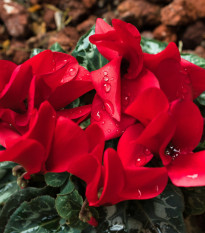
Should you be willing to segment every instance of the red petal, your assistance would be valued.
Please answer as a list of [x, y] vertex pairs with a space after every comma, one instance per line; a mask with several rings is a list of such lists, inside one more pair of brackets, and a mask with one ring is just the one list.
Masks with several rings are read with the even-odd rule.
[[96, 21], [95, 29], [95, 33], [98, 34], [106, 33], [106, 32], [114, 30], [112, 27], [113, 26], [111, 26], [105, 22], [106, 21], [100, 18], [99, 17]]
[[201, 93], [205, 91], [205, 78], [204, 80], [205, 74], [205, 69], [202, 68], [187, 61], [183, 59], [181, 61], [181, 65], [183, 68], [185, 72], [187, 72], [186, 80], [185, 80], [188, 85], [190, 84], [192, 86], [193, 92], [193, 97], [194, 99], [198, 97]]
[[159, 150], [161, 147], [166, 141], [167, 145], [168, 143], [171, 139], [175, 131], [176, 127], [176, 125], [174, 119], [170, 116], [168, 112], [164, 111], [166, 112], [163, 112], [151, 121], [136, 141], [136, 143], [141, 144], [148, 148], [151, 152], [155, 153], [159, 153]]
[[172, 60], [173, 60], [177, 62], [180, 62], [181, 60], [180, 54], [178, 49], [175, 43], [173, 42], [172, 42], [168, 44], [168, 45], [164, 50], [157, 54], [150, 54], [144, 53], [144, 63], [145, 67], [146, 67], [153, 72], [155, 72], [158, 67], [162, 61], [167, 60], [165, 59]]
[[17, 66], [15, 63], [5, 60], [0, 60], [1, 73], [0, 74], [0, 91], [2, 91], [7, 83], [8, 83], [11, 77], [13, 72]]
[[176, 126], [176, 130], [173, 136], [172, 141], [173, 145], [174, 145], [179, 148], [183, 151], [189, 152], [193, 150], [198, 144], [200, 141], [202, 135], [203, 129], [203, 118], [201, 115], [200, 111], [196, 105], [192, 102], [187, 100], [188, 101], [175, 101], [171, 106], [171, 111], [173, 114], [175, 118]]
[[140, 44], [141, 36], [139, 32], [135, 26], [131, 24], [118, 19], [112, 19], [112, 24], [115, 30], [118, 30], [116, 31], [121, 32], [120, 34], [123, 39], [123, 41], [125, 41], [129, 43], [129, 37], [127, 37], [127, 34], [131, 34], [135, 39], [138, 39], [138, 41]]
[[[76, 124], [72, 121], [68, 119], [63, 117], [58, 117], [54, 137], [52, 144], [52, 148], [46, 164], [47, 171], [56, 172], [62, 172], [67, 171], [71, 172], [71, 167], [75, 168], [73, 164], [76, 160], [80, 161], [80, 159], [84, 156], [88, 154], [88, 150], [89, 146], [86, 136], [85, 132]], [[76, 167], [79, 171], [80, 167]], [[84, 163], [80, 163], [82, 164], [83, 167]]]
[[90, 105], [86, 105], [74, 108], [69, 109], [65, 109], [57, 111], [57, 115], [58, 117], [62, 116], [66, 118], [73, 119], [71, 120], [81, 118], [86, 115], [86, 116], [90, 114], [91, 110], [91, 103]]
[[93, 85], [91, 81], [90, 74], [85, 68], [81, 67], [79, 67], [79, 70], [76, 78], [71, 81], [64, 84], [60, 86], [52, 93], [48, 99], [48, 100], [52, 105], [55, 109], [60, 109], [64, 107], [79, 97], [93, 89]]
[[134, 117], [140, 121], [145, 125], [146, 125], [160, 113], [160, 112], [168, 110], [169, 106], [169, 102], [164, 94], [160, 89], [156, 88], [148, 88], [143, 92], [139, 95], [137, 97], [131, 105], [127, 108], [125, 112], [130, 115]]
[[122, 165], [120, 161], [116, 151], [110, 148], [105, 151], [104, 158], [104, 169], [105, 167], [104, 180], [103, 187], [98, 187], [103, 189], [102, 193], [98, 201], [95, 203], [90, 202], [89, 204], [92, 206], [99, 206], [105, 204], [115, 204], [121, 201], [121, 197], [120, 196], [122, 188], [123, 190], [125, 180], [124, 179], [124, 175]]
[[87, 151], [93, 155], [99, 162], [100, 163], [102, 162], [103, 150], [104, 152], [105, 139], [104, 134], [100, 127], [96, 124], [91, 124], [91, 125], [87, 127], [85, 131], [87, 138], [87, 139], [89, 142], [89, 151]]
[[13, 140], [15, 140], [20, 137], [19, 133], [17, 133], [17, 132], [13, 127], [8, 124], [4, 122], [1, 122], [0, 125], [0, 145], [4, 146], [5, 148], [9, 147]]
[[192, 99], [192, 87], [191, 87], [189, 78], [187, 73], [181, 65], [180, 62], [180, 55], [178, 50], [175, 44], [174, 43], [170, 43], [165, 50], [158, 54], [154, 55], [145, 54], [145, 66], [149, 69], [155, 74], [159, 81], [160, 85], [160, 87], [168, 97], [169, 101], [172, 101], [178, 98], [185, 99]]
[[138, 167], [138, 168], [130, 170], [126, 170], [125, 174], [126, 176], [125, 178], [126, 180], [124, 189], [121, 192], [122, 200], [141, 199], [149, 199], [155, 197], [161, 193], [167, 185], [168, 177], [167, 173], [166, 168], [162, 167], [163, 168], [156, 168]]
[[50, 50], [45, 50], [34, 56], [25, 62], [26, 63], [32, 66], [33, 73], [38, 75], [47, 73], [52, 72], [55, 64], [55, 62], [53, 58], [53, 52]]
[[125, 109], [134, 101], [136, 97], [142, 93], [142, 92], [148, 88], [152, 87], [156, 87], [159, 88], [159, 83], [157, 79], [155, 76], [153, 76], [155, 75], [145, 68], [144, 68], [140, 74], [137, 79], [134, 79], [130, 80], [122, 78], [122, 82], [121, 86], [122, 86], [121, 90], [122, 94], [122, 101], [121, 99], [122, 105], [122, 112], [125, 112]]
[[29, 174], [32, 174], [37, 173], [41, 171], [45, 161], [45, 151], [42, 145], [36, 141], [34, 140], [28, 139], [24, 139], [26, 140], [21, 140], [10, 148], [0, 152], [0, 160], [1, 162], [6, 161], [12, 161], [22, 165]]
[[144, 129], [144, 127], [140, 124], [135, 124], [126, 129], [124, 133], [121, 137], [118, 144], [117, 151], [123, 166], [127, 169], [130, 168], [136, 169], [136, 167], [143, 166], [149, 162], [152, 158], [153, 156], [149, 150], [145, 147], [135, 142]]
[[23, 64], [21, 65], [16, 67], [9, 81], [5, 86], [1, 93], [0, 94], [0, 106], [3, 107], [7, 108], [11, 108], [15, 110], [24, 111], [25, 107], [23, 103], [23, 100], [27, 97], [30, 84], [33, 77], [31, 68], [29, 65]]
[[91, 116], [91, 124], [94, 123], [95, 123], [100, 126], [100, 127], [103, 131], [105, 136], [106, 141], [107, 140], [121, 136], [124, 131], [125, 131], [127, 127], [135, 123], [136, 120], [133, 118], [125, 114], [122, 114], [120, 123], [117, 121], [109, 115], [105, 109], [104, 104], [101, 99], [98, 95], [95, 95], [92, 105]]
[[199, 151], [201, 152], [186, 154], [182, 155], [182, 154], [177, 157], [171, 162], [169, 166], [167, 166], [168, 174], [172, 182], [177, 186], [189, 187], [196, 186], [204, 186], [205, 184], [205, 171], [204, 167], [205, 161], [205, 151]]
[[22, 135], [25, 140], [26, 138], [33, 139], [37, 141], [42, 144], [45, 149], [46, 153], [46, 156], [48, 156], [53, 138], [54, 128], [55, 130], [56, 117], [56, 113], [49, 103], [47, 102], [43, 102], [40, 107], [36, 115], [32, 120], [30, 123], [29, 130], [26, 134]]
[[101, 69], [91, 72], [92, 81], [98, 95], [100, 96], [104, 103], [106, 109], [109, 114], [118, 121], [120, 121], [121, 113], [121, 89], [120, 76], [120, 72], [121, 58], [117, 57], [110, 62], [106, 65], [101, 68]]

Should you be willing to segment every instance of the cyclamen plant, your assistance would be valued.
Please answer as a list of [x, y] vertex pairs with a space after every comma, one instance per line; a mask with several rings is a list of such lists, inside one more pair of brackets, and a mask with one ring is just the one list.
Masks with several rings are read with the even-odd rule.
[[[185, 204], [185, 215], [203, 214], [205, 210], [205, 154], [203, 141], [204, 113], [205, 69], [205, 60], [189, 54], [181, 55], [175, 43], [166, 44], [142, 38], [135, 26], [113, 18], [111, 27], [103, 19], [98, 19], [95, 27], [80, 39], [72, 56], [65, 53], [57, 43], [49, 50], [42, 51], [35, 49], [32, 57], [21, 65], [17, 65], [9, 61], [0, 60], [1, 79], [0, 90], [0, 143], [2, 147], [0, 154], [0, 174], [1, 232], [7, 233], [14, 232], [76, 232], [160, 232], [165, 233], [186, 232], [183, 215]], [[17, 182], [21, 189], [15, 183], [15, 178], [10, 176], [10, 171], [13, 166], [13, 176], [18, 176]], [[197, 187], [195, 188], [180, 188], [178, 187]]]

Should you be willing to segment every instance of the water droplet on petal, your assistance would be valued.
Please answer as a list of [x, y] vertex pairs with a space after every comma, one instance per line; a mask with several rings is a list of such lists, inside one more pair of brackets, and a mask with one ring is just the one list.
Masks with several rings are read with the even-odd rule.
[[137, 167], [142, 166], [145, 164], [145, 155], [140, 153], [138, 154], [137, 154], [135, 162], [135, 164]]
[[126, 106], [129, 104], [129, 97], [128, 96], [124, 96], [126, 97], [122, 98], [122, 103], [125, 107]]
[[148, 156], [148, 155], [152, 154], [151, 153], [148, 148], [144, 148], [144, 151], [143, 149], [144, 154]]
[[100, 111], [97, 111], [96, 114], [93, 115], [93, 116], [96, 121], [100, 121], [101, 118]]
[[191, 175], [187, 175], [188, 178], [195, 179], [198, 177], [198, 174], [195, 174]]
[[110, 92], [111, 88], [111, 85], [108, 83], [106, 83], [102, 86], [104, 86], [104, 89], [106, 93]]
[[104, 125], [105, 123], [106, 122], [102, 121], [101, 124]]
[[107, 81], [110, 79], [106, 76], [104, 76], [104, 81], [108, 82]]
[[111, 77], [110, 80], [113, 81], [114, 79], [115, 78]]
[[112, 130], [108, 129], [107, 132], [110, 133], [111, 131]]
[[108, 113], [112, 115], [114, 113], [114, 109], [113, 105], [110, 101], [106, 101], [104, 104], [105, 108]]
[[75, 75], [76, 71], [76, 69], [75, 68], [71, 68], [69, 69], [69, 73], [71, 76]]
[[155, 187], [156, 192], [158, 193], [159, 191], [159, 186], [157, 184]]
[[142, 195], [141, 191], [139, 189], [137, 190], [138, 192], [139, 197], [138, 195], [139, 199]]
[[107, 76], [108, 74], [108, 72], [106, 71], [104, 71], [104, 76]]

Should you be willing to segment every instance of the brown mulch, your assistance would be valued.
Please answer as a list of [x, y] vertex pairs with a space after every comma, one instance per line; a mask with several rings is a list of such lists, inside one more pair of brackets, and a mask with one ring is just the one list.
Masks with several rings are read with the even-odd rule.
[[70, 53], [72, 51], [81, 35], [88, 31], [95, 22], [97, 17], [105, 18], [110, 24], [112, 18], [118, 18], [128, 22], [132, 23], [139, 29], [143, 36], [169, 42], [173, 41], [177, 43], [182, 40], [184, 50], [189, 50], [200, 56], [205, 57], [205, 7], [204, 0], [110, 0], [32, 0], [28, 1], [24, 0], [0, 0], [0, 59], [9, 59], [19, 64], [28, 59], [30, 53], [33, 48], [49, 48], [53, 43], [58, 42], [64, 49]]

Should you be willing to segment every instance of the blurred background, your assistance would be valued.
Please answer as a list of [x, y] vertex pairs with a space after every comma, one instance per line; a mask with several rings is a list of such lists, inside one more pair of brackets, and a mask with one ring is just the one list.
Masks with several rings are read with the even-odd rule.
[[145, 37], [152, 38], [168, 42], [173, 41], [179, 44], [183, 45], [183, 51], [196, 54], [205, 58], [205, 0], [40, 0], [0, 0], [0, 59], [8, 59], [18, 64], [22, 63], [29, 58], [30, 53], [33, 48], [42, 48], [47, 49], [57, 41], [64, 49], [70, 53], [74, 48], [79, 38], [91, 28], [95, 23], [97, 17], [105, 18], [109, 24], [112, 18], [117, 18], [134, 24]]

